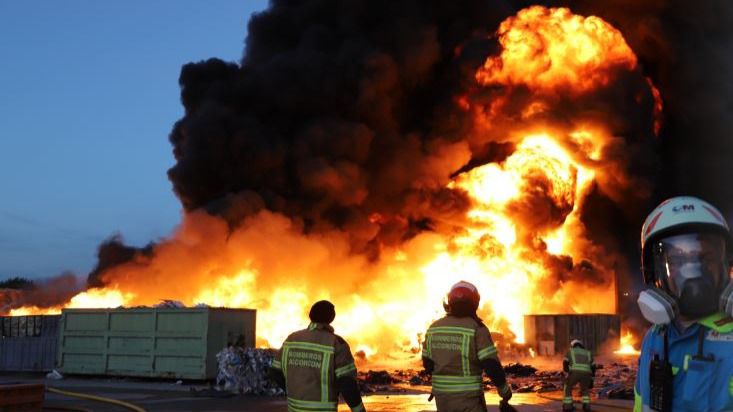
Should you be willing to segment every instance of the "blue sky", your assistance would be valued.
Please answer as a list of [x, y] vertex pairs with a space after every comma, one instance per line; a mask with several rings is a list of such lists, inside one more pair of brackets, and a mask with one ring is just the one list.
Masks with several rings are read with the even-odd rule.
[[265, 9], [267, 1], [131, 0], [112, 2], [94, 0], [26, 1], [0, 1], [0, 279], [15, 275], [44, 278], [68, 270], [84, 275], [94, 266], [97, 244], [114, 233], [121, 233], [127, 242], [138, 246], [169, 234], [180, 219], [181, 209], [165, 173], [174, 161], [167, 138], [173, 123], [182, 116], [177, 80], [182, 64], [214, 57], [237, 62], [243, 53], [246, 24], [252, 12]]

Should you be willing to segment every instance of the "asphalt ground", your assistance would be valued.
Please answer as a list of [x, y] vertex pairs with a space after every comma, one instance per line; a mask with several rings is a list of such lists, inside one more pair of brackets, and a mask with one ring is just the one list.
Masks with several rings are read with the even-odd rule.
[[[0, 382], [43, 383], [50, 387], [66, 391], [75, 392], [115, 399], [131, 403], [148, 411], [203, 411], [220, 412], [236, 411], [253, 412], [287, 412], [287, 405], [285, 397], [234, 396], [223, 398], [200, 396], [204, 394], [221, 394], [209, 390], [205, 382], [184, 382], [180, 384], [170, 381], [99, 377], [66, 377], [61, 380], [47, 380], [44, 375], [22, 374], [0, 374]], [[412, 412], [435, 411], [435, 402], [428, 402], [429, 387], [414, 387], [403, 393], [380, 393], [364, 396], [364, 401], [367, 411], [382, 412]], [[44, 403], [44, 410], [55, 410], [51, 407], [80, 408], [96, 412], [106, 411], [115, 412], [129, 410], [122, 407], [90, 400], [77, 399], [62, 395], [46, 392]], [[562, 395], [558, 393], [547, 393], [543, 394], [525, 393], [513, 395], [512, 403], [519, 411], [538, 412], [561, 410], [561, 402], [545, 399], [549, 397], [559, 399]], [[613, 411], [632, 410], [632, 401], [604, 400], [594, 405], [593, 411]], [[486, 392], [486, 399], [490, 411], [498, 411], [499, 397], [493, 392]], [[340, 404], [339, 412], [350, 411], [346, 405]], [[612, 407], [599, 405], [600, 403], [612, 405]]]

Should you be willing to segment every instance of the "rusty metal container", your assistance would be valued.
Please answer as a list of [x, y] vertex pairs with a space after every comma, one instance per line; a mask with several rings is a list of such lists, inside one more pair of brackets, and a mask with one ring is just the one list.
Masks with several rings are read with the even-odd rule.
[[620, 316], [612, 314], [553, 314], [549, 315], [524, 315], [525, 337], [526, 344], [535, 350], [538, 355], [545, 356], [564, 355], [573, 339], [580, 339], [586, 348], [596, 354], [610, 353], [618, 348], [620, 333]]

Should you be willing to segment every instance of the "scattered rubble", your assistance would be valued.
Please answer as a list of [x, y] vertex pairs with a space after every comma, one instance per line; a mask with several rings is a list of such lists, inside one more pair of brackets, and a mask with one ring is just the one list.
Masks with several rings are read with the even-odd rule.
[[[221, 351], [217, 356], [219, 372], [216, 382], [218, 389], [235, 393], [274, 396], [283, 395], [284, 391], [267, 377], [276, 350], [255, 349], [232, 346]], [[357, 378], [359, 388], [363, 394], [377, 393], [404, 393], [412, 386], [429, 388], [415, 390], [429, 390], [432, 378], [423, 370], [406, 369], [393, 371], [379, 370], [359, 371]], [[509, 363], [504, 368], [509, 383], [515, 393], [540, 393], [562, 391], [566, 374], [560, 370], [540, 370], [531, 365], [519, 363]], [[636, 374], [636, 365], [613, 362], [598, 366], [594, 380], [593, 392], [597, 398], [618, 399], [634, 399], [633, 387]], [[494, 388], [491, 382], [487, 377], [484, 382], [486, 389]]]
[[525, 377], [534, 375], [537, 370], [538, 369], [530, 365], [526, 365], [519, 363], [511, 363], [503, 367], [505, 372], [505, 373], [516, 376], [520, 376]]
[[284, 394], [284, 390], [268, 378], [268, 373], [275, 355], [276, 351], [269, 349], [259, 349], [231, 346], [220, 351], [216, 356], [218, 363], [218, 375], [216, 379], [216, 384], [219, 389], [242, 394], [275, 396]]
[[[521, 393], [533, 393], [556, 392], [562, 390], [566, 374], [560, 370], [539, 370], [535, 367], [527, 364], [517, 363], [511, 363], [503, 367], [514, 392]], [[391, 372], [370, 370], [366, 372], [360, 372], [358, 377], [359, 385], [363, 393], [386, 392], [401, 392], [405, 390], [403, 386], [431, 386], [431, 377], [423, 370], [398, 370]], [[635, 366], [614, 362], [606, 365], [599, 365], [596, 374], [593, 391], [599, 398], [622, 399], [633, 399], [633, 386], [636, 373]], [[494, 388], [487, 377], [484, 382], [486, 389]]]
[[[566, 374], [560, 370], [550, 370], [540, 371], [529, 365], [515, 364], [510, 364], [504, 367], [513, 391], [520, 393], [534, 392], [538, 393], [558, 391], [562, 390]], [[599, 398], [622, 399], [633, 399], [633, 387], [636, 374], [635, 367], [615, 362], [607, 365], [598, 365], [595, 378], [593, 391]]]

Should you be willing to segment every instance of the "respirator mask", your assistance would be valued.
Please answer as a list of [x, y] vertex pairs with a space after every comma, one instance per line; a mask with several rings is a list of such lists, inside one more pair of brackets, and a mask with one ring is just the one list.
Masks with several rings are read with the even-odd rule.
[[724, 237], [714, 233], [690, 233], [665, 237], [650, 243], [650, 247], [656, 288], [646, 290], [640, 294], [638, 302], [643, 315], [649, 321], [656, 324], [667, 324], [679, 315], [688, 319], [698, 319], [722, 310], [733, 316], [733, 284], [730, 277]]

